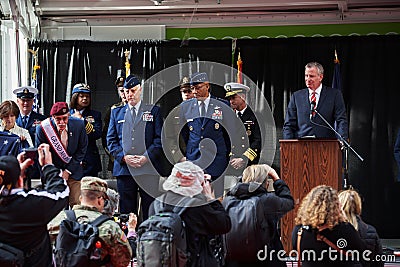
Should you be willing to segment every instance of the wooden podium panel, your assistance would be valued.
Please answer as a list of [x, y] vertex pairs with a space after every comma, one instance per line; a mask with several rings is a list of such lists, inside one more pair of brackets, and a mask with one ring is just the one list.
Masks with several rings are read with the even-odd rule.
[[281, 238], [285, 251], [288, 252], [293, 249], [291, 239], [292, 231], [295, 224], [294, 220], [301, 201], [313, 187], [324, 184], [331, 186], [338, 190], [342, 188], [342, 154], [338, 140], [305, 139], [303, 140], [280, 140], [281, 170], [281, 178], [288, 184], [295, 202], [295, 209], [285, 215], [281, 221]]

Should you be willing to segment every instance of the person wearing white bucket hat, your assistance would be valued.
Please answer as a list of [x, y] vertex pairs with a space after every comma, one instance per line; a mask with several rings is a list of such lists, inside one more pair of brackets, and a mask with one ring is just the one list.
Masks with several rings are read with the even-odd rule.
[[230, 218], [220, 202], [214, 196], [210, 183], [211, 177], [205, 173], [200, 167], [189, 161], [174, 164], [171, 174], [163, 184], [163, 188], [167, 192], [156, 199], [151, 205], [149, 211], [149, 216], [155, 214], [155, 210], [154, 205], [157, 205], [156, 201], [162, 202], [163, 210], [172, 210], [184, 197], [191, 198], [190, 204], [182, 214], [180, 218], [185, 222], [188, 248], [190, 255], [188, 262], [186, 266], [218, 266], [218, 260], [213, 256], [206, 252], [210, 247], [211, 239], [216, 240], [216, 236], [224, 234], [230, 231], [231, 227], [231, 223]]

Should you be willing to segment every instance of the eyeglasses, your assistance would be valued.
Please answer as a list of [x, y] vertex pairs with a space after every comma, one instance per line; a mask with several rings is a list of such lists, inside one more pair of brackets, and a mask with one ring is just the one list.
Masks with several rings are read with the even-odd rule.
[[191, 86], [191, 90], [193, 91], [194, 90], [199, 90], [206, 85], [204, 84], [206, 83], [202, 83], [200, 84], [196, 84], [198, 85]]
[[53, 116], [54, 119], [57, 123], [63, 121], [68, 121], [68, 119], [69, 115], [64, 116], [66, 115], [62, 116], [63, 117], [58, 116]]
[[104, 200], [104, 206], [107, 206], [109, 202], [108, 198], [107, 200], [105, 196], [99, 196], [98, 199], [101, 198]]
[[25, 98], [22, 99], [21, 97], [21, 101], [24, 102], [33, 102], [33, 99]]

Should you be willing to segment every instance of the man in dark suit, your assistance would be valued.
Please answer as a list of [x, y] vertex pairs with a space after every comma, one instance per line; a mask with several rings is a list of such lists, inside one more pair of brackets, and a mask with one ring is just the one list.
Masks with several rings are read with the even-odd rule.
[[17, 125], [28, 130], [32, 140], [33, 142], [35, 139], [36, 126], [40, 124], [40, 122], [47, 118], [46, 116], [33, 111], [33, 107], [34, 97], [38, 92], [36, 88], [29, 86], [25, 86], [17, 88], [12, 92], [17, 95], [17, 102], [20, 112], [18, 117], [16, 120]]
[[[336, 127], [336, 130], [343, 138], [348, 139], [348, 125], [344, 101], [340, 90], [335, 89], [322, 85], [322, 81], [324, 73], [322, 65], [316, 62], [310, 62], [305, 67], [305, 81], [307, 88], [295, 92], [292, 96], [289, 103], [283, 129], [283, 139], [294, 139], [311, 136], [318, 138], [329, 138], [333, 139], [338, 138], [334, 132], [330, 129], [326, 125], [319, 115], [323, 116], [332, 127]], [[312, 106], [316, 109], [319, 114], [311, 111]]]
[[151, 203], [159, 194], [159, 176], [158, 163], [162, 153], [161, 138], [162, 122], [159, 107], [143, 103], [141, 99], [142, 88], [139, 79], [133, 75], [129, 75], [126, 79], [124, 85], [127, 104], [119, 107], [112, 108], [107, 137], [107, 146], [114, 159], [113, 175], [117, 178], [117, 186], [120, 197], [120, 213], [128, 213], [132, 212], [138, 215], [138, 193], [140, 194], [143, 219], [148, 218], [148, 210]]
[[101, 162], [99, 150], [95, 141], [101, 138], [102, 131], [102, 127], [101, 112], [91, 109], [91, 91], [90, 87], [86, 84], [82, 83], [78, 83], [73, 87], [71, 100], [70, 103], [70, 112], [71, 116], [79, 119], [83, 120], [88, 138], [88, 145], [86, 154], [84, 159], [82, 163], [84, 174], [84, 176], [92, 176], [97, 177], [99, 172], [102, 170], [101, 166]]
[[58, 168], [62, 170], [62, 177], [67, 180], [67, 183], [70, 188], [70, 195], [69, 202], [71, 207], [80, 203], [79, 199], [80, 193], [80, 181], [83, 176], [82, 160], [83, 161], [87, 150], [88, 140], [83, 120], [72, 117], [70, 117], [68, 105], [66, 102], [56, 102], [52, 107], [50, 113], [51, 117], [44, 120], [37, 126], [36, 133], [36, 146], [38, 146], [42, 143], [46, 143], [50, 145], [50, 150], [52, 154], [53, 164]]
[[248, 86], [238, 83], [228, 83], [223, 86], [226, 91], [226, 97], [230, 102], [231, 107], [235, 112], [237, 116], [244, 125], [245, 134], [247, 137], [248, 141], [237, 147], [233, 151], [233, 157], [230, 161], [230, 165], [235, 169], [239, 170], [243, 170], [244, 167], [259, 163], [262, 140], [260, 128], [256, 116], [246, 102], [246, 96], [250, 89]]
[[194, 98], [183, 102], [181, 105], [181, 113], [180, 117], [182, 128], [181, 134], [186, 144], [186, 160], [191, 161], [202, 168], [207, 174], [211, 175], [213, 181], [217, 180], [222, 182], [217, 182], [213, 184], [216, 193], [219, 197], [223, 191], [223, 179], [217, 179], [223, 176], [229, 163], [229, 156], [231, 152], [231, 140], [233, 135], [235, 135], [235, 115], [226, 100], [213, 97], [210, 93], [211, 86], [208, 77], [207, 73], [194, 73], [191, 77], [191, 86]]

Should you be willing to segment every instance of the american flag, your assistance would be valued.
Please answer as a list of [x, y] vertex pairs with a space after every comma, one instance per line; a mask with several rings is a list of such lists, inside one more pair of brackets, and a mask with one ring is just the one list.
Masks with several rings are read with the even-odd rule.
[[[33, 104], [32, 109], [34, 112], [38, 112], [39, 110], [38, 95], [39, 93], [34, 96], [34, 100]], [[37, 80], [32, 78], [31, 81], [31, 86], [37, 89], [38, 89], [37, 84]]]

